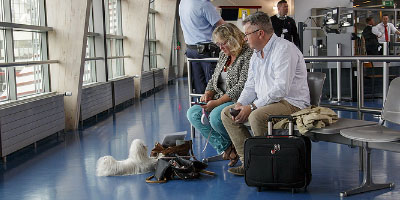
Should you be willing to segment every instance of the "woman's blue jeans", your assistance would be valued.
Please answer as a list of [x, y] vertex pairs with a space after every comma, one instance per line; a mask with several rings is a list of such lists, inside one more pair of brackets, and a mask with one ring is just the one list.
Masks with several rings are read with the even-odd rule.
[[207, 139], [210, 133], [209, 143], [217, 152], [219, 154], [223, 153], [223, 151], [227, 149], [231, 144], [231, 140], [223, 124], [222, 125], [221, 114], [222, 110], [226, 107], [233, 104], [233, 102], [227, 102], [214, 108], [209, 115], [209, 119], [210, 123], [206, 125], [201, 123], [202, 109], [200, 105], [195, 105], [188, 109], [187, 113], [187, 117], [190, 122], [201, 134], [203, 136]]

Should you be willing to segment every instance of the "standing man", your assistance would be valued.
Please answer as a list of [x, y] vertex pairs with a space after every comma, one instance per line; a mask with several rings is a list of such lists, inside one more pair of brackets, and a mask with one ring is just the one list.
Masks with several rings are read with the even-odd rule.
[[282, 0], [277, 3], [278, 13], [278, 14], [271, 17], [271, 20], [275, 34], [279, 37], [282, 37], [292, 42], [299, 48], [300, 48], [300, 41], [299, 36], [297, 30], [296, 23], [293, 18], [287, 16], [288, 12], [288, 4], [286, 0]]
[[[248, 77], [243, 90], [236, 104], [224, 108], [221, 114], [222, 121], [233, 143], [242, 162], [242, 166], [228, 169], [228, 172], [237, 175], [244, 175], [244, 143], [247, 138], [251, 136], [247, 128], [243, 123], [249, 121], [252, 130], [255, 136], [262, 136], [268, 131], [267, 120], [269, 115], [289, 115], [302, 109], [310, 105], [310, 98], [307, 80], [307, 74], [305, 62], [302, 54], [298, 48], [292, 43], [275, 35], [270, 18], [266, 13], [261, 12], [257, 12], [247, 17], [243, 22], [245, 31], [245, 39], [254, 52], [251, 58], [248, 73]], [[241, 111], [236, 117], [232, 117], [229, 111], [230, 107]]]
[[[189, 58], [208, 58], [212, 56], [211, 51], [212, 33], [215, 27], [225, 23], [224, 21], [209, 0], [181, 0], [179, 7], [179, 12], [181, 25], [185, 41], [187, 47], [186, 56]], [[193, 84], [194, 92], [198, 94], [204, 94], [208, 82], [211, 78], [215, 68], [215, 63], [205, 62], [191, 62], [191, 75]]]
[[362, 33], [362, 35], [364, 38], [365, 42], [365, 46], [367, 55], [382, 55], [379, 53], [380, 45], [378, 41], [378, 38], [382, 37], [382, 33], [378, 31], [377, 27], [374, 27], [375, 23], [373, 17], [367, 17], [366, 20], [367, 25], [364, 29]]
[[386, 14], [385, 13], [382, 17], [382, 22], [375, 26], [382, 35], [383, 36], [378, 38], [379, 43], [387, 42], [388, 44], [390, 41], [390, 34], [394, 33], [396, 34], [400, 34], [400, 33], [395, 27], [393, 24], [388, 22], [389, 20], [389, 16]]

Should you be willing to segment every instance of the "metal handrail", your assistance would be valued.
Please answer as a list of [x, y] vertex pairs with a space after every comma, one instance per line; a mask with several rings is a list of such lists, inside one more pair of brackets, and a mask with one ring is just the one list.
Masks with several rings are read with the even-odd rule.
[[[396, 56], [332, 56], [316, 57], [308, 56], [304, 58], [305, 62], [309, 63], [310, 62], [357, 62], [357, 109], [353, 106], [336, 105], [328, 104], [323, 104], [324, 106], [337, 109], [351, 111], [357, 111], [360, 119], [362, 118], [362, 112], [380, 114], [382, 109], [373, 108], [369, 108], [364, 106], [364, 90], [363, 77], [362, 62], [368, 61], [370, 62], [374, 61], [375, 62], [400, 62], [400, 57]], [[385, 95], [389, 85], [384, 83], [383, 87], [384, 95], [383, 99], [385, 99]], [[383, 72], [383, 79], [388, 81], [388, 74]]]
[[368, 61], [371, 62], [400, 62], [400, 57], [398, 56], [321, 56], [317, 57], [309, 56], [305, 56], [304, 58], [305, 62], [350, 62], [354, 62], [358, 60], [362, 62]]
[[[188, 80], [189, 98], [189, 106], [191, 106], [192, 98], [193, 97], [200, 97], [204, 94], [197, 94], [192, 92], [191, 77], [191, 73], [190, 62], [194, 61], [207, 62], [218, 62], [218, 58], [205, 58], [201, 59], [187, 58], [187, 66]], [[191, 138], [193, 139], [195, 136], [195, 131], [193, 126], [191, 126]]]
[[[306, 63], [315, 62], [357, 62], [357, 107], [351, 106], [339, 105], [325, 104], [321, 104], [324, 106], [336, 109], [350, 111], [356, 111], [360, 119], [362, 118], [362, 113], [369, 113], [380, 114], [382, 109], [374, 108], [369, 108], [364, 106], [364, 99], [363, 76], [363, 71], [361, 67], [363, 62], [400, 62], [400, 57], [396, 56], [323, 56], [317, 57], [309, 56], [305, 56], [304, 59]], [[188, 66], [188, 77], [189, 97], [202, 96], [198, 94], [192, 93], [191, 88], [191, 80], [190, 73], [191, 75], [190, 66], [190, 62], [194, 61], [209, 62], [217, 62], [219, 58], [213, 58], [195, 59], [187, 58]], [[388, 74], [383, 74], [384, 79], [388, 79]], [[384, 90], [387, 90], [387, 86], [384, 85]], [[189, 101], [191, 102], [191, 97]]]

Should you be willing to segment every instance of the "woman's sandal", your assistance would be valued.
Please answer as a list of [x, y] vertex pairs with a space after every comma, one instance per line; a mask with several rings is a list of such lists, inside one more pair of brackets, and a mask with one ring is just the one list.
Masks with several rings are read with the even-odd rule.
[[230, 163], [229, 161], [228, 166], [232, 167], [235, 166], [239, 159], [239, 157], [234, 147], [233, 146], [230, 155], [229, 153], [230, 157], [229, 155]]
[[230, 156], [232, 151], [233, 146], [232, 145], [228, 147], [224, 152], [222, 156], [223, 159], [226, 160], [230, 160]]

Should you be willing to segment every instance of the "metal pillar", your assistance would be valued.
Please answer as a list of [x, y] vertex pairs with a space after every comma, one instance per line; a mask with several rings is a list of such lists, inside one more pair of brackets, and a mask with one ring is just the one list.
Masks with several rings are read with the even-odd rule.
[[[314, 46], [315, 45], [310, 45], [309, 49], [310, 55], [311, 56], [316, 56], [316, 50]], [[313, 63], [315, 62], [311, 62], [311, 65], [310, 72], [314, 72], [314, 68]]]
[[[340, 102], [341, 100], [341, 62], [337, 62], [337, 101]], [[338, 43], [337, 46], [337, 56], [341, 56], [341, 53], [342, 47], [341, 43]]]
[[[191, 77], [191, 65], [190, 65], [191, 63], [188, 58], [187, 60], [187, 67], [188, 77], [188, 81], [189, 97], [189, 107], [191, 106], [192, 98], [191, 94], [193, 93]], [[193, 140], [195, 137], [195, 129], [192, 125], [191, 127], [191, 139]]]
[[[384, 103], [387, 95], [387, 94], [389, 82], [389, 71], [388, 64], [387, 62], [383, 62], [383, 101]], [[384, 42], [383, 45], [383, 55], [386, 56], [388, 55], [388, 46], [387, 42]]]

